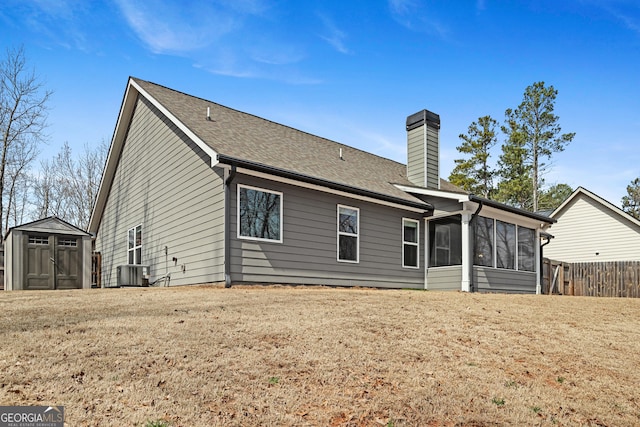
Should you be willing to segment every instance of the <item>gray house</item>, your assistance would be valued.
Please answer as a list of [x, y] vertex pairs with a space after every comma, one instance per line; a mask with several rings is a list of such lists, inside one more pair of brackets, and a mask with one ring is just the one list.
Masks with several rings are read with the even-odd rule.
[[5, 256], [4, 260], [5, 276], [5, 290], [43, 290], [91, 288], [91, 238], [90, 234], [56, 217], [50, 217], [11, 228], [8, 232], [5, 239]]
[[96, 236], [95, 250], [101, 253], [103, 286], [122, 285], [133, 276], [142, 275], [151, 283], [170, 277], [170, 285], [224, 282], [229, 285], [237, 283], [276, 283], [534, 293], [539, 290], [539, 233], [552, 219], [470, 195], [439, 178], [439, 117], [425, 109], [407, 118], [408, 166], [147, 81], [129, 78], [89, 229]]

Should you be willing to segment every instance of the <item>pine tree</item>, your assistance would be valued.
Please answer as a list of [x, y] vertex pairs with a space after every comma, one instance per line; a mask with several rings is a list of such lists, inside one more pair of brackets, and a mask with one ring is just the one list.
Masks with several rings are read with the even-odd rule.
[[554, 210], [562, 204], [574, 191], [568, 184], [561, 183], [550, 186], [548, 189], [541, 191], [539, 201], [539, 210]]
[[498, 173], [501, 179], [497, 189], [496, 200], [517, 207], [528, 210], [532, 210], [532, 166], [527, 163], [527, 151], [525, 135], [517, 130], [517, 124], [511, 121], [502, 127], [503, 132], [508, 135], [508, 138], [502, 146], [502, 151], [498, 163]]
[[498, 122], [489, 116], [483, 116], [469, 126], [467, 134], [460, 134], [459, 138], [464, 142], [456, 149], [461, 153], [469, 155], [468, 159], [455, 159], [456, 165], [448, 179], [454, 184], [474, 194], [489, 198], [493, 196], [494, 190], [493, 181], [496, 173], [489, 165], [490, 150], [497, 142], [496, 129]]
[[[554, 153], [563, 151], [567, 144], [573, 140], [575, 133], [569, 133], [561, 134], [561, 128], [558, 122], [560, 118], [554, 114], [555, 101], [558, 91], [552, 86], [545, 87], [544, 82], [537, 82], [525, 89], [523, 100], [515, 110], [507, 109], [505, 113], [506, 119], [506, 124], [503, 128], [508, 137], [507, 144], [517, 144], [512, 148], [516, 155], [515, 158], [520, 162], [522, 149], [526, 150], [525, 164], [529, 166], [531, 197], [531, 210], [538, 211], [538, 201], [543, 175], [549, 165], [544, 161], [551, 158]], [[519, 191], [523, 189], [519, 175], [517, 182], [507, 186]], [[503, 145], [503, 154], [506, 149]], [[504, 160], [509, 160], [507, 155]]]
[[640, 219], [640, 178], [635, 178], [627, 187], [627, 195], [622, 198], [622, 210], [637, 219]]

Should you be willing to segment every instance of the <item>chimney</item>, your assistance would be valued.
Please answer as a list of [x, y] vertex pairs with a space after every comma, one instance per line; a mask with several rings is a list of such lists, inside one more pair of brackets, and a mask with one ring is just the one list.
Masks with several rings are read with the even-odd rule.
[[425, 109], [407, 117], [406, 123], [407, 137], [407, 177], [415, 186], [426, 187], [432, 189], [439, 189], [439, 139], [440, 119], [439, 115]]

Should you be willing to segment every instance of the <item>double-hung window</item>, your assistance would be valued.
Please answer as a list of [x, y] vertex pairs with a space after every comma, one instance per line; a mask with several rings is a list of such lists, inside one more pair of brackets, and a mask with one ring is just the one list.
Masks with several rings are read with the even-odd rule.
[[403, 219], [403, 267], [418, 268], [419, 266], [419, 223], [417, 220], [409, 219]]
[[359, 209], [353, 207], [338, 205], [337, 225], [338, 239], [338, 261], [359, 263]]
[[128, 230], [128, 264], [134, 264], [138, 265], [142, 264], [141, 260], [142, 248], [142, 225], [139, 225]]
[[276, 242], [283, 242], [282, 231], [283, 199], [282, 193], [243, 185], [238, 185], [238, 238]]

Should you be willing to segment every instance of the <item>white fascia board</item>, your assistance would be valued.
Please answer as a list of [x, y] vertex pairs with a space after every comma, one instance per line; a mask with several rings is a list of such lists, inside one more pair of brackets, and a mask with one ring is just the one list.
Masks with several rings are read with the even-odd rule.
[[209, 146], [166, 108], [152, 96], [133, 80], [129, 82], [136, 90], [146, 98], [167, 117], [182, 131], [200, 148], [208, 155], [209, 155], [211, 160], [210, 165], [212, 167], [218, 163], [218, 153]]
[[[99, 189], [89, 223], [88, 231], [95, 234], [100, 221], [113, 178], [119, 157], [120, 152], [125, 136], [127, 132], [135, 105], [135, 100], [138, 93], [132, 93], [131, 86], [132, 80], [130, 77], [125, 93], [116, 124], [110, 145], [109, 150], [100, 182]], [[107, 184], [109, 188], [104, 188]]]
[[464, 202], [469, 201], [469, 195], [465, 194], [456, 193], [439, 190], [417, 187], [407, 186], [399, 184], [394, 184], [395, 187], [399, 189], [408, 193], [418, 194], [427, 196], [444, 198], [448, 199], [455, 200], [461, 203]]
[[[333, 189], [319, 185], [304, 182], [285, 177], [281, 177], [240, 167], [236, 169], [238, 174], [243, 174], [296, 186], [299, 187], [323, 192], [340, 196], [347, 198], [354, 199], [391, 207], [415, 213], [424, 213], [426, 209], [421, 209], [395, 203], [370, 197]], [[225, 168], [230, 168], [227, 165], [219, 164]]]
[[[492, 218], [519, 225], [535, 229], [542, 229], [545, 224], [533, 218], [493, 207], [484, 205], [478, 215], [490, 218]], [[475, 210], [471, 211], [475, 213]]]

